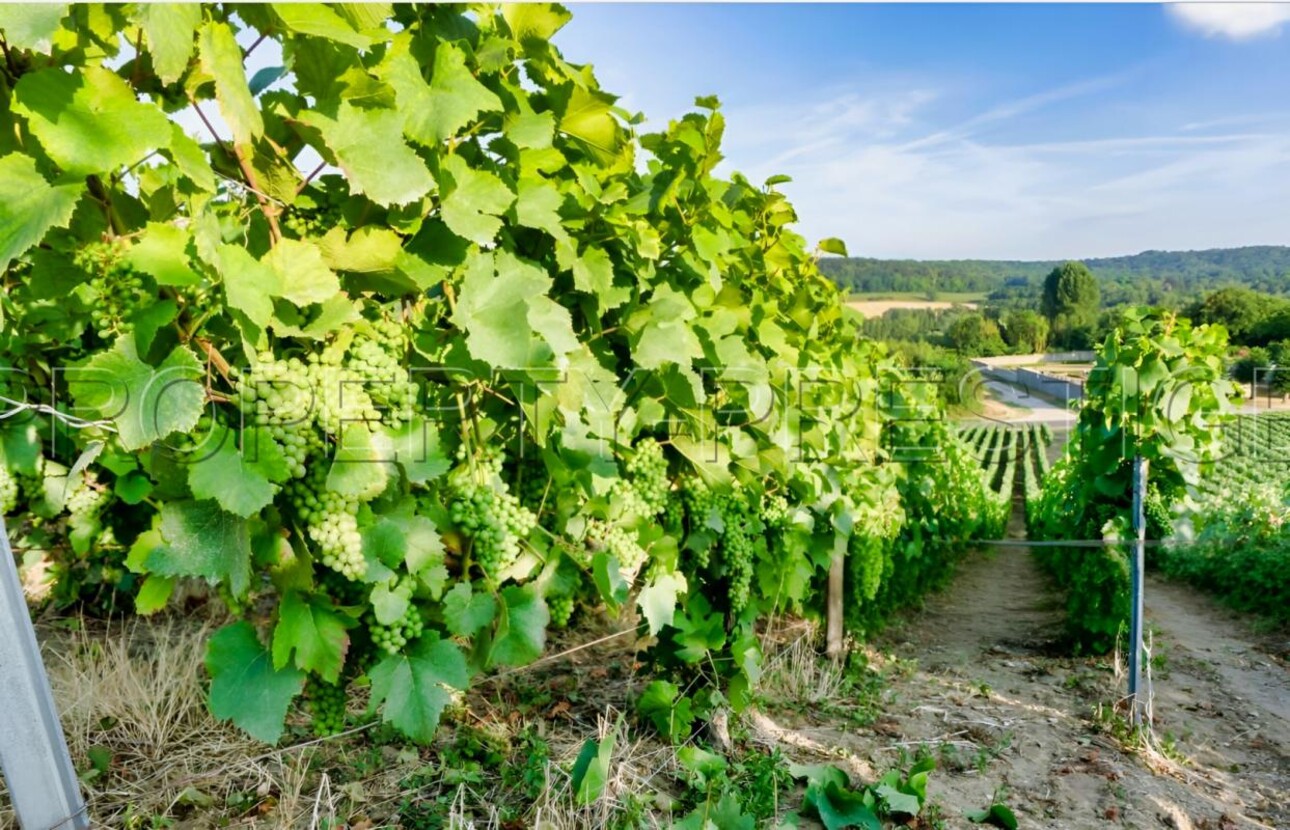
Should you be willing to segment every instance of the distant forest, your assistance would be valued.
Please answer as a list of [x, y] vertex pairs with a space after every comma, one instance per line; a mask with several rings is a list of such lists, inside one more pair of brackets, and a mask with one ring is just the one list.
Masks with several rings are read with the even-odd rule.
[[[1270, 294], [1290, 294], [1290, 246], [1253, 246], [1240, 248], [1174, 252], [1150, 251], [1130, 256], [1083, 260], [1098, 280], [1103, 308], [1135, 303], [1177, 307], [1195, 298], [1198, 294], [1227, 286], [1239, 285]], [[1061, 262], [964, 260], [930, 261], [827, 257], [821, 260], [821, 269], [840, 285], [856, 293], [917, 292], [930, 296], [947, 293], [976, 292], [989, 294], [994, 306], [1034, 307], [1046, 275]]]

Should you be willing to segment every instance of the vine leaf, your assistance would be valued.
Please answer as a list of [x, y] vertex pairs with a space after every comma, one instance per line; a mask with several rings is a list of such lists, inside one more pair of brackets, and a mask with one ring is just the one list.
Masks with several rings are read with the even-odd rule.
[[174, 286], [188, 286], [200, 284], [202, 278], [191, 268], [187, 250], [191, 237], [190, 232], [173, 224], [150, 221], [136, 243], [130, 248], [126, 258], [130, 265], [137, 270], [152, 275], [159, 285]]
[[553, 282], [546, 271], [504, 250], [495, 256], [480, 254], [467, 266], [453, 321], [467, 333], [467, 347], [473, 357], [502, 368], [526, 368], [550, 364], [555, 356], [567, 354], [579, 347], [568, 310], [547, 296]]
[[352, 192], [364, 194], [373, 201], [383, 206], [408, 204], [421, 198], [435, 189], [435, 183], [421, 158], [402, 140], [403, 116], [391, 109], [360, 109], [343, 100], [334, 119], [316, 111], [301, 112], [300, 120], [318, 130], [324, 142], [349, 180]]
[[638, 604], [643, 615], [646, 618], [651, 635], [656, 635], [666, 626], [671, 625], [674, 619], [678, 596], [687, 591], [687, 581], [682, 573], [663, 573], [642, 589], [638, 598]]
[[522, 586], [512, 585], [503, 589], [500, 596], [501, 602], [495, 637], [489, 655], [490, 665], [525, 665], [541, 656], [545, 641], [546, 629], [550, 621], [549, 612], [545, 601], [532, 584]]
[[315, 36], [347, 45], [359, 49], [365, 49], [372, 45], [371, 39], [359, 33], [342, 17], [326, 5], [319, 3], [278, 3], [273, 5], [273, 12], [288, 30], [301, 34]]
[[68, 4], [14, 3], [0, 5], [0, 28], [8, 45], [13, 48], [48, 53], [52, 45], [52, 40], [68, 11]]
[[534, 4], [509, 4], [502, 7], [502, 12], [513, 37], [522, 43], [534, 42], [541, 43], [548, 41], [572, 18], [571, 13], [563, 7], [553, 4], [532, 3]]
[[40, 242], [51, 228], [68, 226], [77, 203], [85, 189], [82, 182], [71, 182], [51, 186], [37, 170], [33, 158], [17, 153], [0, 158], [0, 268], [7, 268], [9, 263]]
[[214, 79], [216, 97], [222, 114], [231, 131], [236, 145], [248, 145], [264, 132], [264, 123], [259, 109], [249, 89], [243, 63], [243, 54], [230, 27], [223, 22], [209, 21], [198, 30], [199, 51], [203, 71]]
[[393, 447], [393, 457], [410, 483], [423, 484], [446, 473], [451, 467], [451, 463], [441, 448], [438, 428], [434, 423], [420, 418], [412, 418], [402, 423], [396, 428], [387, 428], [387, 435]]
[[134, 337], [120, 337], [110, 351], [100, 352], [82, 366], [67, 370], [70, 391], [82, 415], [112, 420], [117, 428], [119, 442], [125, 450], [137, 450], [175, 432], [190, 432], [202, 415], [205, 398], [202, 366], [188, 347], [178, 346], [156, 369], [138, 358]]
[[224, 430], [215, 449], [190, 465], [188, 482], [193, 494], [197, 499], [214, 499], [225, 511], [246, 518], [256, 515], [273, 501], [276, 490], [273, 483], [281, 483], [290, 476], [281, 450], [264, 429], [247, 429], [243, 434], [246, 446], [239, 447], [237, 438], [231, 430]]
[[573, 84], [559, 120], [559, 130], [579, 143], [596, 162], [602, 165], [612, 164], [623, 149], [623, 133], [612, 113], [612, 98], [607, 95], [589, 90]]
[[[345, 428], [340, 444], [336, 450], [332, 466], [327, 477], [326, 485], [329, 490], [347, 496], [368, 500], [384, 490], [390, 476], [390, 464], [393, 458], [393, 450], [385, 433], [372, 433], [365, 424], [352, 423]], [[342, 388], [339, 393], [346, 394]]]
[[386, 656], [369, 672], [372, 694], [369, 712], [380, 710], [384, 721], [418, 743], [429, 743], [433, 738], [443, 710], [452, 700], [452, 690], [465, 690], [470, 680], [465, 656], [451, 641], [441, 640], [436, 632], [428, 632], [405, 654]]
[[330, 685], [338, 681], [351, 642], [347, 630], [354, 625], [353, 620], [338, 612], [333, 606], [317, 597], [306, 599], [294, 591], [288, 591], [282, 600], [279, 610], [279, 620], [274, 630], [272, 647], [274, 668], [280, 670], [291, 664], [293, 652], [295, 666], [301, 670], [315, 673]]
[[145, 33], [148, 51], [152, 58], [153, 67], [161, 81], [166, 84], [174, 83], [183, 75], [193, 54], [195, 32], [203, 21], [201, 5], [188, 3], [147, 3], [137, 5], [135, 14]]
[[298, 305], [322, 304], [334, 297], [340, 290], [339, 280], [327, 265], [318, 246], [308, 242], [283, 238], [261, 261], [273, 270], [278, 277], [276, 294]]
[[474, 593], [469, 582], [463, 581], [457, 583], [444, 597], [443, 613], [445, 623], [452, 634], [470, 638], [494, 620], [496, 613], [496, 602], [490, 593]]
[[396, 36], [381, 70], [381, 75], [395, 91], [400, 111], [406, 115], [405, 132], [412, 139], [426, 146], [433, 147], [456, 135], [485, 112], [498, 112], [503, 109], [500, 98], [476, 79], [467, 66], [464, 53], [452, 43], [435, 44], [431, 79], [428, 85], [423, 78], [421, 64], [412, 53], [413, 41], [409, 35]]
[[222, 278], [228, 306], [244, 313], [249, 320], [261, 328], [268, 324], [274, 312], [272, 297], [280, 292], [281, 278], [272, 267], [257, 260], [242, 246], [221, 243], [215, 250], [215, 265]]
[[218, 719], [230, 721], [256, 739], [275, 745], [282, 736], [287, 711], [293, 699], [302, 691], [305, 674], [293, 667], [275, 669], [272, 656], [260, 642], [251, 623], [240, 621], [224, 627], [214, 634], [208, 643], [205, 663], [211, 678], [209, 701], [210, 712]]
[[473, 170], [463, 158], [454, 154], [444, 158], [441, 169], [450, 179], [451, 186], [445, 188], [446, 192], [441, 208], [443, 220], [452, 232], [481, 246], [491, 244], [502, 225], [500, 216], [508, 210], [515, 201], [515, 194], [496, 176], [489, 172]]
[[114, 73], [101, 67], [84, 67], [69, 73], [60, 68], [45, 69], [23, 75], [14, 88], [13, 111], [26, 117], [29, 126], [48, 156], [66, 173], [85, 175], [107, 172], [139, 161], [150, 152], [168, 146], [172, 133], [171, 123], [158, 107], [139, 102], [128, 85]]
[[201, 577], [212, 583], [225, 582], [235, 596], [242, 596], [250, 585], [251, 547], [249, 528], [246, 520], [222, 510], [214, 501], [190, 501], [167, 502], [161, 509], [159, 527], [159, 545], [146, 552], [145, 566], [148, 571], [165, 576]]

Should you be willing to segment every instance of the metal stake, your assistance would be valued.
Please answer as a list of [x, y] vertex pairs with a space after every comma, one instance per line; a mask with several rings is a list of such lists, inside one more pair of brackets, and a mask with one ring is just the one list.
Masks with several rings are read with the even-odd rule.
[[0, 766], [20, 827], [26, 830], [68, 829], [81, 830], [90, 825], [36, 640], [4, 522], [0, 516], [0, 615]]
[[1133, 503], [1132, 523], [1135, 536], [1133, 560], [1131, 564], [1131, 594], [1129, 696], [1132, 723], [1135, 727], [1141, 725], [1144, 702], [1140, 700], [1143, 647], [1143, 638], [1145, 551], [1145, 503], [1148, 473], [1148, 461], [1140, 456], [1134, 458]]

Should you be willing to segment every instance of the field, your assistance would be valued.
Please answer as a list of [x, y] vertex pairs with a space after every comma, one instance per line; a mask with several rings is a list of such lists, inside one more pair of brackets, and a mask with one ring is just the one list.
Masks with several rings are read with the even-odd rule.
[[847, 307], [866, 317], [876, 317], [881, 316], [894, 309], [915, 309], [944, 310], [960, 307], [970, 309], [977, 308], [976, 295], [964, 295], [973, 299], [946, 299], [933, 301], [924, 299], [851, 299], [847, 300]]
[[[717, 175], [727, 126], [718, 98], [706, 96], [654, 134], [552, 39], [572, 14], [558, 5], [0, 6], [0, 301], [0, 506], [16, 558], [1, 571], [11, 624], [35, 629], [90, 824], [118, 828], [668, 829], [1058, 827], [1288, 827], [1290, 525], [1284, 489], [1207, 425], [1237, 423], [1226, 333], [1154, 307], [1125, 308], [1106, 337], [1060, 458], [1047, 423], [954, 425], [941, 389], [864, 332], [819, 257], [847, 252], [842, 240], [804, 241], [780, 183]], [[1145, 488], [1156, 575], [1148, 588], [1151, 692], [1126, 702], [1127, 539], [1137, 454], [1153, 460]], [[15, 787], [0, 791], [0, 826], [62, 827], [69, 819]], [[40, 701], [39, 683], [22, 683], [0, 706], [0, 735]], [[1255, 445], [1268, 453], [1290, 438], [1290, 421], [1274, 421]], [[899, 298], [861, 301], [861, 314], [937, 304]], [[1197, 479], [1187, 453], [1222, 459], [1211, 479]], [[6, 770], [30, 760], [0, 742]]]

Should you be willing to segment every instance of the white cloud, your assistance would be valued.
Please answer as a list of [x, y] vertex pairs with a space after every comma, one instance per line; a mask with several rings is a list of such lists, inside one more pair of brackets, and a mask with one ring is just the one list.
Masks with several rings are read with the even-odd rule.
[[[1150, 249], [1187, 249], [1285, 241], [1286, 192], [1290, 192], [1290, 139], [1277, 130], [1200, 134], [1181, 131], [1023, 142], [993, 140], [974, 133], [972, 127], [1068, 100], [1069, 94], [1042, 95], [1022, 100], [1033, 106], [997, 105], [949, 130], [927, 129], [934, 115], [928, 103], [945, 98], [916, 88], [867, 93], [835, 92], [832, 97], [730, 111], [729, 165], [757, 181], [773, 173], [787, 173], [794, 181], [783, 188], [798, 208], [801, 232], [809, 241], [834, 235], [847, 240], [853, 255], [886, 257], [1039, 259], [1115, 255]], [[883, 121], [899, 112], [895, 128]]]
[[1194, 3], [1174, 3], [1166, 7], [1172, 16], [1186, 26], [1209, 36], [1224, 36], [1237, 41], [1260, 36], [1278, 34], [1285, 23], [1290, 22], [1290, 4], [1271, 3], [1223, 2], [1198, 2]]

